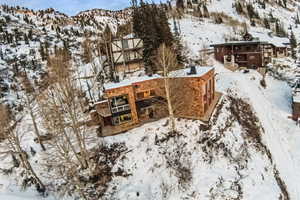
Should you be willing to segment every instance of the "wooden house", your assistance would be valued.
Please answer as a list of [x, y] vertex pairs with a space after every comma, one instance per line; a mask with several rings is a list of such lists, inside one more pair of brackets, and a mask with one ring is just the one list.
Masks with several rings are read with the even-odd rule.
[[131, 34], [122, 38], [116, 39], [113, 40], [110, 44], [111, 54], [112, 64], [115, 71], [120, 72], [133, 72], [143, 68], [143, 43], [141, 39], [137, 38], [132, 34]]
[[274, 50], [273, 49], [273, 45], [267, 42], [257, 41], [232, 41], [234, 42], [229, 42], [218, 44], [211, 45], [214, 49], [215, 59], [225, 64], [226, 65], [238, 67], [242, 67], [254, 69], [262, 68], [266, 66], [270, 62], [273, 55]]
[[[105, 84], [105, 91], [104, 100], [95, 104], [96, 114], [93, 112], [93, 119], [98, 121], [98, 123], [101, 127], [101, 136], [107, 136], [117, 134], [128, 130], [147, 122], [157, 120], [168, 116], [167, 102], [165, 92], [164, 83], [165, 79], [158, 75], [139, 77], [132, 80], [125, 80], [119, 83]], [[171, 99], [174, 109], [175, 116], [190, 119], [198, 119], [208, 121], [221, 95], [215, 92], [215, 87], [214, 68], [210, 67], [193, 67], [191, 71], [187, 68], [173, 72], [169, 78], [171, 87], [171, 93], [177, 97]]]
[[296, 121], [298, 121], [300, 118], [300, 80], [298, 76], [298, 80], [296, 82], [295, 86], [294, 86], [292, 102], [292, 119]]

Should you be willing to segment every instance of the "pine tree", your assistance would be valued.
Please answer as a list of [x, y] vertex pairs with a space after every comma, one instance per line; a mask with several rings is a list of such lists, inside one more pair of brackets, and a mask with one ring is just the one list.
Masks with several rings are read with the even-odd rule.
[[270, 29], [270, 27], [269, 20], [266, 18], [264, 18], [264, 22], [263, 20], [265, 28]]
[[30, 29], [28, 33], [28, 37], [30, 41], [31, 40], [33, 39], [32, 35], [33, 37], [32, 33], [32, 29]]
[[238, 14], [243, 14], [244, 13], [243, 8], [240, 2], [238, 0], [234, 5], [236, 10]]
[[184, 9], [184, 0], [176, 0], [176, 5], [177, 9]]
[[209, 18], [209, 12], [205, 4], [203, 4], [203, 17], [208, 18]]
[[292, 57], [295, 58], [296, 58], [296, 54], [297, 42], [296, 38], [293, 32], [294, 31], [291, 31], [290, 42], [290, 43], [292, 50]]
[[284, 8], [287, 8], [287, 0], [282, 0], [283, 2], [282, 1]]
[[134, 32], [138, 37], [142, 39], [144, 46], [143, 54], [143, 58], [146, 70], [146, 73], [150, 74], [156, 71], [153, 61], [156, 51], [163, 42], [168, 46], [172, 46], [174, 39], [169, 26], [167, 17], [166, 12], [163, 6], [158, 6], [154, 4], [150, 4], [140, 1], [139, 7], [136, 5], [133, 9], [133, 28]]
[[24, 33], [24, 36], [25, 44], [29, 44], [29, 42], [28, 37], [26, 33]]
[[275, 26], [275, 32], [277, 36], [282, 37], [283, 37], [287, 36], [287, 33], [286, 33], [282, 24], [278, 22], [278, 21], [277, 19]]
[[40, 43], [40, 47], [39, 52], [43, 61], [46, 59], [44, 48], [42, 43]]
[[295, 21], [296, 24], [300, 24], [300, 21], [298, 11], [297, 14]]

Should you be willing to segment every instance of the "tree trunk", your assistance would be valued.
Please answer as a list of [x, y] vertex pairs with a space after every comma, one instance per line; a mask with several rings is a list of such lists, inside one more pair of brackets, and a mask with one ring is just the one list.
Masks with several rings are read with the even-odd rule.
[[171, 129], [172, 133], [175, 133], [176, 132], [176, 128], [175, 121], [174, 113], [171, 100], [170, 91], [169, 79], [168, 78], [164, 78], [165, 88], [166, 95], [168, 107], [169, 114], [169, 118], [171, 122]]
[[165, 48], [166, 48], [164, 44], [162, 53], [163, 63], [164, 79], [165, 89], [167, 101], [168, 106], [169, 116], [171, 123], [171, 130], [173, 135], [176, 131], [176, 127], [175, 123], [174, 112], [171, 99], [170, 89], [169, 76], [168, 78], [169, 70], [169, 65], [168, 67], [166, 61]]
[[42, 141], [41, 141], [39, 129], [38, 129], [35, 117], [33, 111], [32, 106], [31, 108], [30, 102], [26, 102], [28, 103], [28, 107], [30, 111], [30, 115], [33, 123], [34, 129], [34, 131], [37, 137], [38, 141], [38, 142], [40, 145], [43, 151], [46, 151], [46, 149]]

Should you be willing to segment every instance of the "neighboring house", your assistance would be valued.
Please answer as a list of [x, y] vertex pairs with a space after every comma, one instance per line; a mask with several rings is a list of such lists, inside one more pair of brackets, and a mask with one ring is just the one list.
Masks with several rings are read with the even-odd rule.
[[252, 38], [257, 40], [266, 41], [273, 46], [273, 57], [276, 58], [281, 58], [286, 57], [291, 55], [291, 49], [290, 42], [289, 38], [285, 37], [279, 37], [272, 34], [274, 33], [270, 32], [267, 34], [264, 32], [250, 32], [252, 33], [247, 33], [252, 36]]
[[111, 56], [113, 67], [117, 72], [133, 72], [143, 68], [143, 43], [141, 39], [137, 38], [132, 34], [131, 34], [122, 38], [116, 39], [113, 40], [110, 45], [111, 51]]
[[284, 43], [276, 41], [272, 41], [268, 42], [256, 40], [250, 41], [235, 41], [211, 45], [214, 49], [215, 59], [223, 63], [227, 67], [231, 68], [235, 68], [243, 67], [253, 69], [260, 69], [266, 67], [267, 64], [272, 62], [272, 58], [279, 58], [286, 57], [290, 55], [290, 50], [289, 43]]
[[292, 119], [296, 121], [298, 121], [300, 117], [300, 80], [298, 76], [298, 80], [296, 82], [293, 92], [292, 101], [293, 99], [292, 108]]
[[267, 42], [259, 41], [233, 41], [219, 44], [215, 44], [211, 45], [214, 49], [215, 59], [223, 63], [228, 66], [237, 67], [244, 67], [254, 69], [262, 68], [266, 66], [270, 62], [273, 55], [273, 45]]
[[[101, 136], [107, 136], [117, 134], [128, 130], [147, 122], [157, 120], [168, 116], [167, 103], [164, 84], [165, 79], [158, 75], [138, 77], [133, 80], [125, 80], [119, 83], [112, 83], [104, 85], [105, 91], [104, 100], [95, 104], [95, 110], [92, 114], [94, 124], [101, 125]], [[215, 92], [215, 87], [214, 68], [210, 67], [192, 67], [191, 70], [188, 68], [172, 72], [170, 80], [172, 98], [171, 99], [174, 110], [175, 116], [178, 117], [208, 121], [221, 95]]]

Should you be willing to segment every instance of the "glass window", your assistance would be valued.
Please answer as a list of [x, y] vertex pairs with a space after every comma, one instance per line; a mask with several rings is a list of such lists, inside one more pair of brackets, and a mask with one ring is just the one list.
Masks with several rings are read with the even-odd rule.
[[129, 45], [128, 40], [122, 40], [122, 45], [123, 49], [128, 49], [129, 47]]
[[143, 99], [144, 97], [144, 92], [140, 92], [138, 93], [137, 94], [137, 98], [139, 99]]
[[130, 53], [128, 52], [124, 52], [124, 61], [126, 62], [130, 61]]
[[115, 107], [129, 104], [128, 97], [129, 96], [125, 95], [123, 96], [114, 97], [111, 99], [111, 103], [112, 107]]
[[155, 96], [155, 90], [150, 90], [150, 96]]
[[120, 116], [120, 120], [121, 124], [123, 122], [131, 121], [132, 117], [131, 118], [131, 114], [125, 114]]
[[113, 118], [113, 124], [115, 125], [119, 125], [127, 122], [132, 120], [132, 118], [131, 114], [122, 114], [124, 115], [117, 116]]

